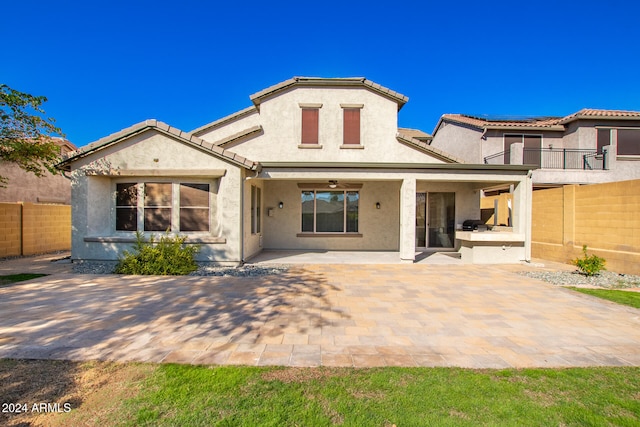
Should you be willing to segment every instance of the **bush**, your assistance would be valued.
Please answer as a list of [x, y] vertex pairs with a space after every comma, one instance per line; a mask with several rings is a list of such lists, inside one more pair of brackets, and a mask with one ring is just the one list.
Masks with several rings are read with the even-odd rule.
[[593, 276], [598, 274], [602, 270], [606, 270], [605, 266], [606, 260], [595, 255], [587, 256], [587, 247], [585, 244], [583, 247], [584, 258], [578, 258], [572, 261], [572, 264], [577, 266], [582, 273], [588, 276]]
[[168, 232], [157, 241], [154, 235], [150, 236], [149, 241], [145, 243], [142, 233], [137, 232], [133, 252], [124, 251], [124, 255], [119, 261], [114, 272], [121, 274], [150, 275], [184, 275], [196, 270], [198, 267], [194, 259], [195, 254], [199, 251], [199, 246], [185, 244], [186, 236], [169, 236]]

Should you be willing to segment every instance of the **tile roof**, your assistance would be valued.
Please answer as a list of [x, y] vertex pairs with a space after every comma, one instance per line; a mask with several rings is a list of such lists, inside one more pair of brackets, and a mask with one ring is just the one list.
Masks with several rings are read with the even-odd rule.
[[481, 129], [504, 128], [531, 128], [535, 129], [546, 128], [550, 130], [564, 130], [563, 126], [559, 126], [560, 117], [549, 117], [527, 118], [520, 119], [514, 118], [485, 118], [476, 116], [459, 114], [444, 114], [438, 124], [442, 121], [447, 121], [465, 124]]
[[558, 122], [562, 124], [581, 119], [600, 119], [623, 120], [640, 120], [640, 112], [635, 111], [615, 110], [591, 109], [586, 108], [563, 118]]
[[404, 128], [398, 128], [398, 133], [402, 134], [409, 137], [421, 140], [427, 140], [432, 138], [433, 137], [429, 134], [418, 129]]
[[422, 141], [403, 134], [398, 132], [395, 138], [400, 142], [411, 146], [445, 161], [447, 163], [465, 163], [464, 161], [449, 154], [441, 150], [431, 146], [426, 143]]
[[640, 112], [632, 111], [595, 109], [582, 109], [582, 110], [564, 117], [538, 117], [520, 118], [498, 117], [484, 117], [460, 114], [443, 114], [435, 127], [434, 134], [437, 132], [442, 122], [452, 122], [474, 127], [480, 130], [493, 129], [549, 130], [552, 131], [565, 131], [564, 125], [575, 120], [586, 119], [615, 120], [640, 120]]
[[204, 125], [195, 129], [189, 132], [197, 136], [202, 135], [206, 131], [220, 127], [234, 121], [257, 112], [256, 106], [251, 106], [244, 109], [219, 119]]
[[251, 100], [258, 109], [261, 102], [271, 96], [295, 86], [310, 87], [364, 87], [376, 92], [393, 100], [398, 104], [398, 111], [408, 101], [408, 97], [392, 90], [382, 86], [363, 77], [337, 78], [303, 77], [294, 77], [267, 88], [250, 96]]
[[192, 134], [170, 126], [165, 123], [154, 119], [150, 119], [131, 126], [122, 130], [100, 139], [76, 151], [69, 152], [57, 166], [59, 169], [68, 169], [70, 164], [77, 159], [116, 143], [146, 131], [149, 130], [154, 130], [179, 139], [187, 144], [201, 148], [217, 157], [250, 170], [260, 170], [260, 163], [254, 162], [212, 143], [205, 141], [198, 137]]

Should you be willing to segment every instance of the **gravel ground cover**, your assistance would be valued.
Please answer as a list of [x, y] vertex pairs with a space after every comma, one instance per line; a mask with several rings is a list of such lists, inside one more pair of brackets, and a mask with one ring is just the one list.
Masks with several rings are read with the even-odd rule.
[[640, 287], [640, 276], [632, 275], [620, 274], [608, 271], [603, 271], [596, 275], [590, 277], [580, 273], [577, 271], [527, 271], [519, 272], [519, 274], [529, 277], [541, 280], [560, 286], [591, 287], [595, 287], [611, 289], [619, 289]]
[[[264, 266], [248, 264], [238, 267], [218, 267], [202, 265], [195, 271], [189, 274], [191, 276], [222, 276], [245, 277], [253, 277], [269, 275], [280, 274], [287, 272], [290, 267], [286, 265], [276, 265]], [[96, 262], [93, 261], [89, 262], [73, 263], [73, 272], [81, 274], [113, 274], [116, 264], [115, 262]]]

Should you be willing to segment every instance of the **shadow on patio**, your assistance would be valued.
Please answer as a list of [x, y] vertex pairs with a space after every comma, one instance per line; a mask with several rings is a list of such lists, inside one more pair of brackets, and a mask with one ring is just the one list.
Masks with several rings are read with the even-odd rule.
[[0, 357], [25, 358], [146, 360], [159, 361], [175, 350], [187, 351], [224, 350], [228, 345], [282, 343], [286, 334], [309, 334], [340, 321], [348, 321], [348, 315], [331, 306], [327, 297], [338, 290], [327, 283], [322, 275], [297, 268], [276, 276], [246, 277], [189, 277], [58, 275], [0, 288]]

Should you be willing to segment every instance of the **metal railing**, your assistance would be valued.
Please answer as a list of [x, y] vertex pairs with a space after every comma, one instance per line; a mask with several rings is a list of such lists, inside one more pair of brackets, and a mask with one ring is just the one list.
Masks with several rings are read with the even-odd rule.
[[[606, 152], [598, 154], [596, 150], [561, 148], [543, 148], [539, 149], [531, 148], [523, 148], [523, 156], [521, 164], [527, 164], [536, 165], [543, 169], [605, 170], [606, 165]], [[509, 150], [484, 157], [484, 163], [497, 165], [502, 164], [510, 164], [511, 154]]]

